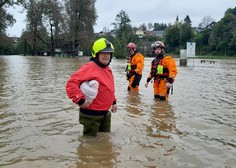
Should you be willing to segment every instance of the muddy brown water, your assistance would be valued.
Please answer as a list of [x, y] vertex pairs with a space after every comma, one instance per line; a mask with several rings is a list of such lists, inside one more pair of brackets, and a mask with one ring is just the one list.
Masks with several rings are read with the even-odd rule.
[[[86, 137], [82, 135], [82, 127], [78, 121], [78, 107], [67, 98], [65, 91], [65, 85], [70, 75], [74, 72], [83, 64], [88, 61], [88, 57], [76, 58], [26, 57], [22, 56], [0, 56], [0, 167], [7, 168], [106, 168], [208, 168], [236, 168], [236, 61], [228, 60], [215, 60], [215, 64], [208, 62], [202, 63], [197, 59], [188, 61], [188, 67], [178, 67], [178, 73], [174, 86], [173, 95], [170, 95], [168, 102], [161, 102], [153, 99], [153, 93], [151, 83], [147, 89], [144, 85], [152, 58], [145, 58], [145, 67], [139, 92], [126, 92], [128, 82], [125, 78], [125, 71], [126, 61], [114, 59], [111, 64], [115, 78], [116, 94], [118, 101], [118, 112], [112, 115], [112, 133], [99, 133], [97, 137]], [[176, 59], [178, 66], [180, 60]]]

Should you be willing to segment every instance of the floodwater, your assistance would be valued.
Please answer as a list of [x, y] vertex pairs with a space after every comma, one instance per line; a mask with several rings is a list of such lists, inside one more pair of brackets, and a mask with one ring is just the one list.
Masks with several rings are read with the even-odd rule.
[[[201, 64], [199, 59], [188, 60], [188, 67], [178, 67], [178, 75], [174, 84], [173, 94], [169, 98], [169, 102], [161, 102], [153, 99], [153, 93], [151, 83], [147, 89], [144, 85], [148, 74], [151, 58], [146, 58], [144, 71], [139, 92], [128, 93], [126, 89], [128, 83], [125, 78], [125, 60], [113, 60], [111, 64], [115, 78], [117, 102], [119, 110], [112, 115], [112, 133], [99, 133], [97, 137], [87, 137], [82, 135], [82, 127], [78, 121], [78, 107], [67, 98], [65, 91], [65, 85], [69, 77], [73, 73], [83, 64], [88, 61], [88, 57], [78, 58], [25, 57], [21, 56], [0, 56], [0, 168], [7, 168], [127, 168], [236, 168], [236, 61], [224, 60], [215, 60], [214, 64], [207, 61]], [[176, 59], [178, 66], [180, 60]]]

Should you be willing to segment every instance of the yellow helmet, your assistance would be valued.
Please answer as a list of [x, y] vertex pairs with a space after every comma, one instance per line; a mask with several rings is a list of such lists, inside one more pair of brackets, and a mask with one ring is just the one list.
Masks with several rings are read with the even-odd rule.
[[97, 40], [96, 40], [93, 45], [92, 50], [92, 57], [95, 58], [97, 53], [102, 52], [108, 52], [113, 53], [114, 51], [114, 49], [113, 44], [106, 39], [105, 38], [101, 38]]

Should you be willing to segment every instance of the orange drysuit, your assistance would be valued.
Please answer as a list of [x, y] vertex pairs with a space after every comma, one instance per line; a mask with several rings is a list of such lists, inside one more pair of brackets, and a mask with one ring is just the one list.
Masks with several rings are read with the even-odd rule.
[[144, 67], [144, 57], [141, 53], [137, 52], [134, 56], [131, 56], [128, 62], [127, 69], [127, 80], [129, 80], [128, 90], [139, 90], [139, 84], [141, 80], [142, 76], [142, 72]]
[[171, 89], [167, 89], [166, 87], [166, 83], [168, 82], [172, 84], [177, 74], [177, 70], [176, 63], [173, 57], [169, 56], [165, 56], [163, 57], [157, 57], [152, 61], [151, 66], [151, 70], [149, 75], [147, 79], [147, 82], [148, 84], [153, 77], [154, 79], [153, 87], [154, 91], [154, 96], [155, 98], [164, 97], [166, 101], [168, 99], [169, 91]]

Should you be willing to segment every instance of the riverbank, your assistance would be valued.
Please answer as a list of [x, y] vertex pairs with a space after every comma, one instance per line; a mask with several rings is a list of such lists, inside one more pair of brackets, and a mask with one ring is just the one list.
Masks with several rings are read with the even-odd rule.
[[236, 60], [236, 56], [219, 56], [208, 55], [204, 56], [196, 56], [197, 59], [221, 59], [232, 60]]

